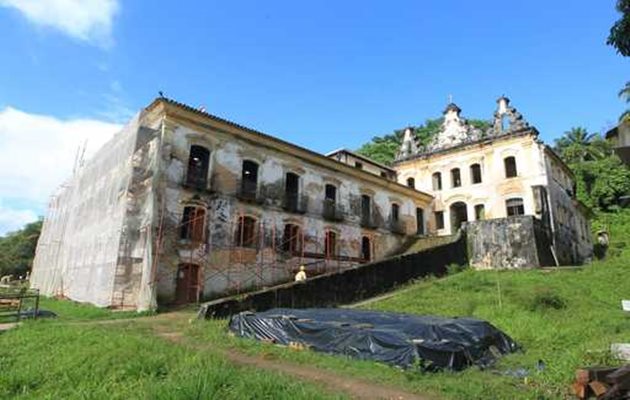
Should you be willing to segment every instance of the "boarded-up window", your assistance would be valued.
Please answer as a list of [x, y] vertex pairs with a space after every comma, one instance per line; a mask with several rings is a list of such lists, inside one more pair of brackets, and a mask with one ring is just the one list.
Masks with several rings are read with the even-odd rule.
[[205, 238], [205, 208], [190, 206], [184, 208], [180, 232], [180, 238], [183, 239], [189, 240], [196, 243], [203, 242]]
[[511, 198], [506, 201], [507, 216], [515, 216], [524, 215], [524, 207], [522, 198]]
[[516, 177], [518, 174], [516, 161], [515, 157], [510, 156], [504, 159], [505, 173], [506, 178]]
[[474, 164], [470, 166], [470, 170], [471, 180], [472, 184], [477, 184], [482, 182], [482, 179], [481, 168], [480, 164]]
[[253, 217], [247, 216], [243, 216], [238, 219], [238, 223], [236, 233], [235, 242], [236, 246], [245, 247], [254, 247], [256, 243], [256, 221]]

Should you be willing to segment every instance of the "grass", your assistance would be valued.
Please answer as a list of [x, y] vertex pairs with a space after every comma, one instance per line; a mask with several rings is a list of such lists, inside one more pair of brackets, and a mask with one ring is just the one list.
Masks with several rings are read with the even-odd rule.
[[[479, 272], [466, 270], [441, 279], [430, 278], [409, 285], [392, 296], [362, 307], [377, 310], [447, 316], [472, 316], [487, 320], [510, 335], [524, 348], [524, 352], [505, 356], [493, 370], [482, 371], [474, 367], [460, 373], [445, 372], [425, 374], [414, 371], [404, 371], [370, 362], [353, 360], [306, 351], [302, 352], [258, 342], [229, 337], [226, 333], [226, 321], [208, 321], [190, 328], [189, 335], [251, 354], [261, 354], [298, 363], [317, 366], [345, 374], [405, 388], [420, 393], [433, 393], [445, 398], [488, 399], [547, 399], [570, 398], [569, 389], [576, 368], [589, 365], [620, 363], [609, 356], [610, 343], [627, 342], [630, 329], [630, 316], [621, 310], [620, 300], [630, 298], [630, 214], [626, 211], [613, 217], [605, 216], [611, 236], [612, 257], [575, 270], [544, 271], [540, 270], [521, 271]], [[513, 372], [523, 367], [529, 372], [526, 378], [512, 377]], [[540, 371], [535, 367], [538, 360], [545, 362], [545, 369]]]
[[32, 321], [0, 335], [0, 372], [0, 398], [29, 399], [251, 399], [317, 399], [340, 398], [321, 393], [317, 387], [292, 380], [280, 374], [231, 365], [212, 352], [196, 351], [170, 343], [156, 337], [140, 324], [129, 322], [103, 325], [95, 324], [62, 324], [50, 321]]
[[[614, 217], [606, 216], [605, 222], [611, 234], [611, 257], [577, 270], [481, 272], [463, 270], [441, 279], [430, 278], [407, 285], [393, 295], [363, 306], [372, 309], [401, 312], [450, 316], [471, 316], [486, 319], [510, 335], [524, 348], [524, 352], [505, 356], [491, 371], [472, 368], [462, 372], [423, 373], [410, 370], [404, 371], [381, 364], [306, 351], [300, 351], [230, 336], [226, 328], [227, 321], [213, 320], [175, 326], [167, 318], [159, 322], [182, 331], [187, 342], [199, 344], [201, 351], [155, 337], [149, 325], [153, 319], [138, 319], [105, 324], [99, 320], [135, 317], [137, 313], [117, 312], [62, 300], [42, 299], [41, 308], [56, 312], [60, 316], [56, 320], [29, 321], [17, 328], [0, 335], [0, 398], [37, 399], [77, 398], [116, 399], [138, 398], [159, 399], [184, 398], [258, 399], [331, 398], [317, 386], [297, 382], [282, 374], [233, 365], [224, 360], [215, 349], [231, 349], [272, 359], [329, 370], [342, 376], [355, 377], [439, 398], [468, 399], [547, 399], [570, 398], [568, 387], [576, 368], [587, 365], [619, 363], [609, 357], [609, 343], [627, 341], [630, 330], [630, 316], [621, 310], [620, 300], [630, 298], [630, 214], [626, 211]], [[513, 377], [512, 372], [525, 367], [529, 374], [526, 378]], [[538, 360], [543, 360], [546, 366], [541, 372], [534, 368]]]

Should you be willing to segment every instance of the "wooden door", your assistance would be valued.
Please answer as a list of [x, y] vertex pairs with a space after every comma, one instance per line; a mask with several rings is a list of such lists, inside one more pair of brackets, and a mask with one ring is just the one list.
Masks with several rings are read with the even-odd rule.
[[176, 286], [176, 303], [179, 304], [195, 303], [199, 301], [200, 287], [200, 270], [198, 265], [194, 264], [182, 264], [178, 267]]

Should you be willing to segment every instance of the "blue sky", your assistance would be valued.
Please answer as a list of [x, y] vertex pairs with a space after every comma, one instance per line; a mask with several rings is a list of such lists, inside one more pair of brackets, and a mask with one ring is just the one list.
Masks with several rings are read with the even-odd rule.
[[[355, 148], [373, 136], [439, 116], [451, 94], [467, 118], [491, 118], [497, 97], [505, 93], [548, 143], [574, 125], [598, 132], [612, 126], [626, 105], [615, 95], [630, 77], [630, 59], [619, 56], [605, 42], [610, 27], [617, 18], [613, 1], [529, 1], [525, 2], [485, 1], [323, 1], [311, 2], [279, 1], [188, 1], [172, 2], [97, 0], [0, 0], [0, 48], [4, 49], [0, 64], [0, 156], [1, 180], [14, 182], [10, 185], [0, 183], [0, 234], [44, 212], [49, 194], [71, 170], [77, 147], [87, 139], [92, 151], [137, 110], [151, 102], [158, 92], [194, 106], [205, 106], [209, 112], [321, 152], [341, 147]], [[22, 154], [19, 144], [29, 142], [32, 152]], [[45, 153], [48, 163], [39, 163], [40, 155]]]

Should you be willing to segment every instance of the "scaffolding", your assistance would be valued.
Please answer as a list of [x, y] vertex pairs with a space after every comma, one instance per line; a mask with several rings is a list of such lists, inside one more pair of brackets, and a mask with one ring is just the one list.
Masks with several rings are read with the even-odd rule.
[[[186, 206], [183, 213], [177, 214], [163, 210], [160, 216], [157, 231], [155, 256], [153, 260], [153, 284], [157, 285], [160, 280], [172, 275], [174, 269], [157, 267], [162, 264], [193, 265], [198, 266], [198, 275], [195, 280], [196, 302], [202, 300], [205, 286], [224, 281], [224, 285], [215, 285], [215, 289], [211, 290], [207, 298], [217, 298], [236, 294], [240, 294], [291, 281], [300, 266], [304, 265], [309, 277], [331, 272], [337, 272], [368, 260], [348, 255], [347, 250], [331, 243], [332, 237], [324, 232], [322, 237], [307, 235], [303, 227], [298, 224], [286, 223], [283, 231], [279, 231], [276, 224], [262, 218], [256, 219], [253, 227], [246, 227], [246, 220], [251, 217], [242, 210], [237, 211], [230, 219], [226, 231], [229, 233], [227, 239], [215, 240], [208, 215], [208, 206], [191, 204], [190, 207], [203, 208], [204, 212], [186, 213]], [[370, 238], [371, 247], [369, 254], [373, 254], [374, 241]]]

